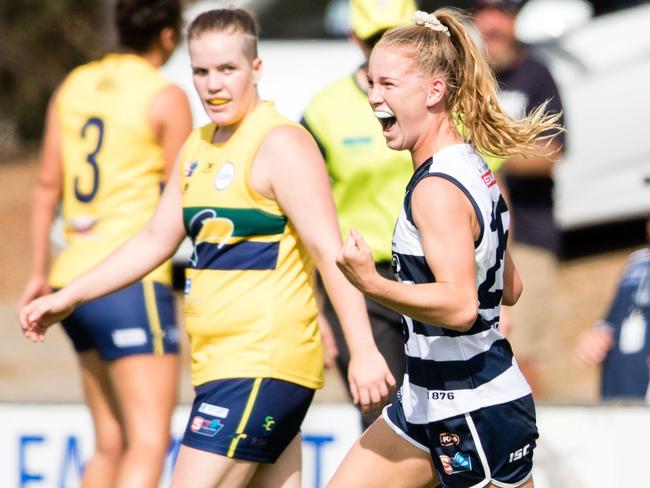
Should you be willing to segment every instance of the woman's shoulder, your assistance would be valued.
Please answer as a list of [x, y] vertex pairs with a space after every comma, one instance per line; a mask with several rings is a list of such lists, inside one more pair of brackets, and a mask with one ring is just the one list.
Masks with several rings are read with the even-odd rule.
[[304, 127], [287, 119], [287, 123], [283, 124], [279, 124], [269, 129], [262, 141], [262, 147], [275, 153], [280, 153], [289, 154], [301, 146], [315, 144], [312, 136]]

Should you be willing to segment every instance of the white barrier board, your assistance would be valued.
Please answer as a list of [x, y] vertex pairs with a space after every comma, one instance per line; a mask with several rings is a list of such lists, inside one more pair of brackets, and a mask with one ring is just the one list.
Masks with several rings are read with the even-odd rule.
[[[535, 488], [582, 488], [605, 487], [650, 488], [650, 472], [643, 469], [644, 459], [650, 459], [650, 407], [589, 407], [543, 406], [538, 408], [538, 424], [541, 436], [535, 454]], [[81, 470], [92, 449], [93, 439], [90, 416], [83, 405], [34, 405], [9, 404], [0, 406], [0, 488], [78, 488]], [[323, 487], [360, 433], [358, 413], [349, 405], [317, 405], [311, 408], [303, 425], [303, 484], [304, 488]], [[167, 486], [189, 411], [187, 406], [177, 408], [173, 420], [173, 440], [167, 460], [162, 487]]]
[[[26, 404], [0, 404], [0, 488], [78, 488], [82, 466], [93, 450], [93, 433], [90, 415], [84, 405]], [[361, 433], [358, 412], [351, 405], [315, 405], [310, 410], [303, 424], [303, 487], [321, 487], [330, 478], [351, 446]], [[171, 475], [172, 466], [177, 454], [190, 410], [186, 405], [176, 409], [172, 422], [172, 440], [161, 487], [167, 486]]]

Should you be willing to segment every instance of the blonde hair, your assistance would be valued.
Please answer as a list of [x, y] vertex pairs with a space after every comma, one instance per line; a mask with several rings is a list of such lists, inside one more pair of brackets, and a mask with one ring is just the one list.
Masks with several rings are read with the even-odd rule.
[[413, 25], [391, 29], [384, 34], [376, 46], [405, 48], [410, 51], [419, 70], [427, 75], [444, 77], [448, 87], [445, 97], [445, 104], [451, 115], [461, 125], [466, 141], [483, 151], [496, 156], [539, 153], [538, 143], [545, 140], [547, 144], [564, 128], [558, 124], [561, 114], [546, 114], [548, 100], [521, 120], [513, 120], [500, 106], [497, 95], [497, 84], [490, 68], [481, 51], [470, 38], [467, 17], [460, 11], [449, 8], [440, 8], [432, 14], [449, 31], [435, 30], [424, 25]]

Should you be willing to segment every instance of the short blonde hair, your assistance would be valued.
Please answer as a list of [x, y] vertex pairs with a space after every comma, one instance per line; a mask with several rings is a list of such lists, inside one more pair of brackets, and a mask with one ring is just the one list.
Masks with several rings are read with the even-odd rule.
[[242, 33], [247, 39], [244, 49], [247, 57], [252, 60], [258, 57], [257, 44], [259, 36], [259, 26], [254, 16], [246, 10], [238, 8], [227, 8], [223, 9], [215, 9], [204, 12], [198, 15], [189, 26], [187, 33], [188, 40], [199, 38], [204, 32], [221, 32]]

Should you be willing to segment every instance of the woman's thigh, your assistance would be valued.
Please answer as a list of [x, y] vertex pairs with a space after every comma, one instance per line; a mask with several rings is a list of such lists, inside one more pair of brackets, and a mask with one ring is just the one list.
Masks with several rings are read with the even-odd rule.
[[392, 488], [407, 488], [434, 487], [438, 485], [436, 474], [431, 459], [430, 454], [418, 448], [401, 437], [387, 425], [384, 419], [380, 417], [365, 431], [346, 456], [341, 465], [328, 485], [329, 488], [342, 488], [354, 486], [359, 488], [384, 486], [389, 483]]

